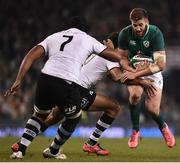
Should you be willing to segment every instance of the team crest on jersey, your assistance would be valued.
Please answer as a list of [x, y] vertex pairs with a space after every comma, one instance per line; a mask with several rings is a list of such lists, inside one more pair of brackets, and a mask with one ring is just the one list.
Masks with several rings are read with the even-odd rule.
[[149, 41], [145, 40], [147, 41], [143, 41], [143, 45], [147, 48], [148, 48], [150, 44]]
[[136, 41], [132, 40], [130, 40], [129, 44], [135, 46], [136, 46]]
[[91, 95], [93, 95], [94, 92], [90, 90], [89, 93]]

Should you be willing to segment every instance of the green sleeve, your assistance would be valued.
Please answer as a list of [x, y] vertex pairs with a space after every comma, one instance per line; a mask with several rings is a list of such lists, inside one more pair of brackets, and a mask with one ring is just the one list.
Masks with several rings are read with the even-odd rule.
[[120, 49], [127, 50], [128, 49], [128, 45], [127, 41], [128, 43], [127, 35], [127, 31], [124, 29], [120, 31], [118, 37], [118, 46]]
[[155, 34], [154, 38], [153, 39], [153, 51], [161, 51], [165, 50], [164, 40], [162, 32], [158, 29]]

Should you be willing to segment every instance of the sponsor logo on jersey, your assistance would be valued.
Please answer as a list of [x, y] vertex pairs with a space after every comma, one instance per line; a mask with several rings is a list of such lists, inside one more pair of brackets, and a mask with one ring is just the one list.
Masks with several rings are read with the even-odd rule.
[[33, 137], [37, 136], [35, 135], [37, 134], [33, 131], [29, 129], [25, 128], [25, 133]]
[[93, 91], [89, 91], [89, 94], [92, 95], [93, 95], [94, 92]]
[[81, 103], [81, 108], [85, 108], [89, 102], [86, 98], [82, 98]]
[[150, 44], [150, 42], [146, 40], [147, 41], [143, 41], [143, 43], [144, 47], [148, 48]]
[[65, 112], [66, 114], [70, 114], [76, 112], [76, 106], [71, 107], [73, 108], [65, 108]]
[[162, 83], [160, 79], [158, 82], [159, 85], [162, 85], [160, 84]]
[[136, 46], [136, 41], [132, 40], [130, 40], [129, 44], [135, 46]]

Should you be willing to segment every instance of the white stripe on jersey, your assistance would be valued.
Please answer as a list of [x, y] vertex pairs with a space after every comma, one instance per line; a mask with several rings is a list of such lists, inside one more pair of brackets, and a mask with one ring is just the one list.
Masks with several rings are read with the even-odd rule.
[[43, 73], [53, 76], [71, 81], [78, 83], [78, 79], [82, 65], [83, 65], [88, 57], [89, 56], [93, 53], [98, 54], [102, 52], [106, 47], [94, 38], [83, 32], [75, 28], [71, 28], [71, 29], [59, 32], [49, 36], [45, 40], [38, 44], [39, 45], [43, 46], [45, 50], [45, 52], [48, 56], [49, 57], [45, 65], [42, 70]]

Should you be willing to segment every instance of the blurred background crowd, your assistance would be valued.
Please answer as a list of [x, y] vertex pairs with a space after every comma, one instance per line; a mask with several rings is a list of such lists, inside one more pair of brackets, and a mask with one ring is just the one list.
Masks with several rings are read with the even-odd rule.
[[[164, 35], [166, 45], [167, 57], [167, 69], [163, 72], [164, 78], [164, 88], [161, 108], [165, 118], [169, 124], [177, 129], [175, 134], [180, 135], [180, 129], [177, 128], [180, 121], [180, 90], [179, 86], [180, 80], [180, 27], [180, 1], [173, 3], [169, 0], [158, 1], [152, 0], [135, 0], [131, 1], [123, 0], [87, 0], [89, 1], [78, 0], [0, 0], [0, 84], [0, 128], [23, 126], [33, 110], [34, 90], [35, 90], [37, 78], [43, 65], [44, 61], [39, 61], [33, 65], [33, 66], [23, 82], [23, 84], [16, 97], [12, 97], [5, 99], [3, 95], [6, 89], [11, 85], [14, 80], [23, 57], [33, 47], [49, 35], [63, 29], [63, 22], [73, 15], [82, 15], [87, 19], [90, 26], [89, 33], [100, 41], [106, 38], [109, 33], [115, 31], [119, 31], [130, 23], [128, 17], [130, 11], [135, 7], [141, 7], [146, 9], [149, 13], [150, 23], [158, 26], [162, 31]], [[117, 100], [122, 105], [123, 111], [121, 115], [115, 120], [114, 126], [131, 127], [128, 106], [128, 96], [127, 89], [125, 85], [118, 84], [111, 82], [108, 78], [99, 82], [95, 88], [97, 91], [107, 95]], [[101, 113], [89, 113], [83, 117], [82, 125], [88, 125], [93, 126]], [[143, 107], [141, 118], [142, 126], [154, 126], [154, 123], [147, 114]]]

